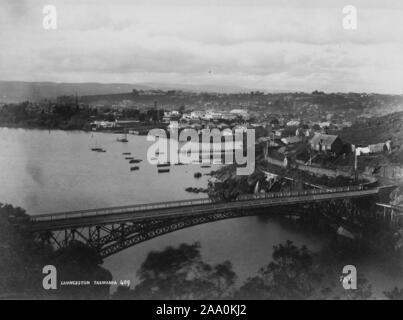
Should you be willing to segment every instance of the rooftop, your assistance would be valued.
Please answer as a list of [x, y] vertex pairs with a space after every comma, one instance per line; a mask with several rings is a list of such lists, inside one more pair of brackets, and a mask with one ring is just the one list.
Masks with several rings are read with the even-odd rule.
[[323, 144], [321, 145], [332, 145], [333, 143], [338, 137], [337, 135], [318, 134], [316, 134], [310, 141], [310, 143], [315, 145], [321, 143]]

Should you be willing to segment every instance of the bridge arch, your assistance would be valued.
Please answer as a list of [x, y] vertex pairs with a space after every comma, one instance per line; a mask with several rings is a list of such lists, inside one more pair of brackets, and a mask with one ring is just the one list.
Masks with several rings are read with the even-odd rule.
[[245, 216], [280, 213], [285, 214], [300, 214], [307, 210], [306, 206], [313, 205], [318, 202], [341, 203], [348, 199], [377, 196], [379, 189], [364, 189], [359, 186], [320, 190], [313, 190], [301, 192], [291, 192], [276, 194], [250, 195], [243, 196], [238, 200], [227, 202], [213, 202], [208, 199], [185, 200], [185, 201], [107, 208], [72, 212], [60, 214], [32, 216], [30, 221], [22, 226], [26, 231], [38, 234], [40, 238], [45, 239], [59, 247], [65, 246], [72, 241], [81, 240], [94, 249], [104, 258], [140, 243], [159, 236], [196, 225]]

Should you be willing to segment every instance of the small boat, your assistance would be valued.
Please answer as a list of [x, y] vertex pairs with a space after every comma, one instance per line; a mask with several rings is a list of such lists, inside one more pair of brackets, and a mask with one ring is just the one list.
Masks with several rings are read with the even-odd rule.
[[124, 143], [128, 142], [127, 135], [127, 133], [124, 133], [124, 136], [120, 138], [117, 138], [117, 141], [120, 142], [124, 142]]
[[125, 160], [133, 160], [135, 158], [131, 157], [125, 157]]
[[211, 165], [201, 165], [201, 168], [211, 168]]
[[157, 164], [157, 167], [169, 167], [170, 166], [170, 162], [166, 162], [168, 163], [161, 163]]
[[98, 152], [105, 152], [105, 150], [100, 147], [98, 147], [98, 145], [97, 140], [95, 141], [95, 145], [92, 149], [91, 147], [91, 151]]
[[137, 166], [133, 166], [135, 167], [131, 167], [130, 170], [133, 171], [139, 170], [139, 167]]
[[122, 155], [131, 155], [131, 152], [123, 152]]
[[184, 163], [179, 162], [174, 165], [176, 166], [184, 165]]
[[158, 169], [158, 173], [167, 173], [171, 170], [168, 168], [161, 168], [163, 169]]
[[139, 163], [143, 160], [139, 159], [132, 159], [128, 162], [131, 163]]

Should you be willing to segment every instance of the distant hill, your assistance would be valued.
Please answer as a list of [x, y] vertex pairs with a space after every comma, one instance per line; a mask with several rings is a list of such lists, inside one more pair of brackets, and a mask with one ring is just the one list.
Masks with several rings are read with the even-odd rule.
[[199, 85], [185, 84], [177, 84], [147, 83], [134, 84], [122, 83], [97, 83], [93, 82], [79, 83], [36, 82], [12, 81], [0, 81], [0, 103], [17, 102], [28, 100], [33, 102], [45, 99], [53, 99], [59, 96], [65, 95], [94, 96], [111, 95], [132, 92], [133, 89], [142, 90], [149, 90], [153, 89], [162, 90], [182, 90], [198, 92], [220, 92], [224, 93], [235, 92], [247, 92], [251, 90], [232, 86]]
[[114, 94], [127, 92], [131, 92], [135, 88], [139, 90], [147, 90], [151, 88], [145, 85], [138, 85], [122, 83], [113, 83], [109, 84], [97, 83], [66, 83], [44, 82], [31, 82], [9, 81], [0, 81], [0, 102], [6, 103], [9, 102], [17, 102], [26, 100], [33, 101], [37, 101], [45, 99], [53, 99], [58, 96], [67, 95], [93, 95]]

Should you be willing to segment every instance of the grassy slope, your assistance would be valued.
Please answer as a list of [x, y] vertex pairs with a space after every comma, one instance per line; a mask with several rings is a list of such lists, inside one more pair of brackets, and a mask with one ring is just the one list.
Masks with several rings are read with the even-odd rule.
[[373, 144], [386, 141], [391, 138], [393, 147], [391, 154], [383, 154], [375, 156], [370, 156], [367, 161], [372, 165], [385, 164], [403, 164], [403, 112], [399, 112], [371, 119], [368, 125], [355, 125], [338, 133], [343, 141], [344, 141], [358, 145], [364, 145]]

